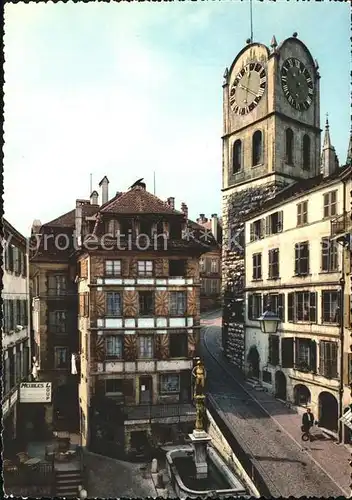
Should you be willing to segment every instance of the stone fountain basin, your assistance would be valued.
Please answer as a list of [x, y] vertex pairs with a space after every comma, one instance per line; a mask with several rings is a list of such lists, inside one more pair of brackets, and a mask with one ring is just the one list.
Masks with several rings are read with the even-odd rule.
[[209, 444], [207, 448], [207, 456], [208, 460], [211, 464], [223, 478], [225, 483], [229, 484], [229, 488], [223, 489], [219, 489], [213, 488], [204, 490], [198, 489], [191, 489], [187, 487], [181, 477], [174, 460], [183, 458], [188, 459], [193, 455], [194, 451], [191, 445], [183, 445], [170, 450], [166, 455], [168, 474], [172, 482], [173, 487], [176, 493], [179, 498], [193, 498], [213, 496], [219, 497], [236, 496], [247, 497], [248, 493], [241, 482], [214, 448]]

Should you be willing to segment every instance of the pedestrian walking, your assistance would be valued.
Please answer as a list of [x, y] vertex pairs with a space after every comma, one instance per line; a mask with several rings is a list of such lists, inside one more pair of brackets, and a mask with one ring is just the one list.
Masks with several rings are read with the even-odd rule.
[[301, 429], [303, 433], [302, 435], [302, 439], [311, 441], [314, 439], [311, 435], [310, 431], [314, 424], [314, 416], [310, 408], [307, 408], [305, 413], [303, 414], [302, 419], [302, 424]]

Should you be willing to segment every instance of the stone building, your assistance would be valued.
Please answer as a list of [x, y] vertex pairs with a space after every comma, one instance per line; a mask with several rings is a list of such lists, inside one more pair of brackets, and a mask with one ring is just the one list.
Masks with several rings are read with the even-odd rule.
[[[194, 408], [191, 402], [191, 371], [199, 337], [199, 256], [214, 247], [214, 240], [205, 241], [197, 231], [189, 238], [186, 212], [175, 210], [173, 197], [164, 202], [148, 192], [144, 183], [139, 181], [127, 191], [109, 198], [108, 180], [105, 176], [101, 182], [101, 204], [98, 204], [98, 193], [94, 190], [89, 200], [77, 200], [75, 209], [41, 227], [38, 249], [32, 257], [36, 318], [35, 329], [41, 377], [54, 382], [53, 401], [58, 408], [64, 393], [66, 401], [78, 402], [71, 407], [80, 417], [79, 423], [82, 445], [101, 453], [118, 456], [125, 452], [138, 452], [138, 448], [176, 439], [194, 420]], [[48, 288], [54, 275], [55, 300], [49, 304]], [[45, 234], [53, 236], [44, 249]], [[66, 421], [71, 416], [66, 411]]]
[[248, 43], [237, 55], [230, 68], [225, 70], [223, 88], [223, 151], [222, 184], [223, 202], [222, 215], [223, 233], [222, 262], [223, 326], [223, 346], [225, 355], [240, 368], [244, 368], [244, 283], [245, 279], [243, 218], [285, 187], [300, 180], [305, 180], [318, 176], [320, 165], [320, 77], [317, 63], [303, 42], [294, 34], [278, 45], [274, 36], [269, 47], [259, 43]]
[[3, 427], [2, 437], [5, 456], [15, 450], [18, 442], [22, 439], [21, 431], [24, 421], [24, 409], [19, 406], [19, 382], [27, 381], [30, 374], [30, 359], [31, 355], [29, 302], [28, 255], [26, 238], [16, 230], [8, 221], [3, 218], [3, 236], [2, 240], [3, 248], [3, 289], [2, 293], [3, 307], [2, 352], [2, 380], [3, 384], [2, 405]]
[[211, 310], [221, 306], [221, 258], [222, 252], [221, 248], [222, 234], [222, 230], [221, 219], [218, 218], [217, 214], [213, 214], [209, 220], [204, 214], [200, 214], [196, 221], [203, 229], [203, 231], [209, 232], [213, 236], [217, 243], [217, 247], [200, 258], [200, 280], [201, 284], [200, 295], [200, 305], [201, 311]]

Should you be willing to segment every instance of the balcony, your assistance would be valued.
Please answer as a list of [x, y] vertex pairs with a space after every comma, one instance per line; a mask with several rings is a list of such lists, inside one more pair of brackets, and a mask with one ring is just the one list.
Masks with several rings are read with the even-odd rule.
[[351, 233], [352, 229], [352, 213], [351, 211], [344, 214], [343, 214], [331, 221], [331, 238], [336, 238], [336, 237]]
[[125, 421], [140, 420], [147, 420], [151, 423], [168, 423], [194, 421], [196, 416], [196, 408], [190, 403], [182, 403], [180, 404], [170, 404], [148, 405], [142, 405], [126, 406], [124, 409]]

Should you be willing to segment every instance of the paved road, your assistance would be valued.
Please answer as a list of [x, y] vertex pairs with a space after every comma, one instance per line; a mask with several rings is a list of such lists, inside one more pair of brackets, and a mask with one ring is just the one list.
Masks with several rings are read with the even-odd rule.
[[253, 455], [272, 496], [295, 497], [308, 496], [326, 497], [349, 496], [348, 484], [350, 471], [348, 463], [349, 454], [346, 448], [331, 441], [316, 441], [307, 445], [307, 449], [303, 448], [300, 439], [300, 418], [295, 411], [288, 408], [266, 392], [254, 392], [239, 378], [239, 384], [233, 376], [235, 370], [222, 356], [220, 347], [221, 337], [221, 325], [218, 313], [204, 318], [202, 324], [202, 355], [206, 365], [208, 377], [207, 384], [208, 390], [219, 408], [219, 412], [226, 422], [240, 444]]

